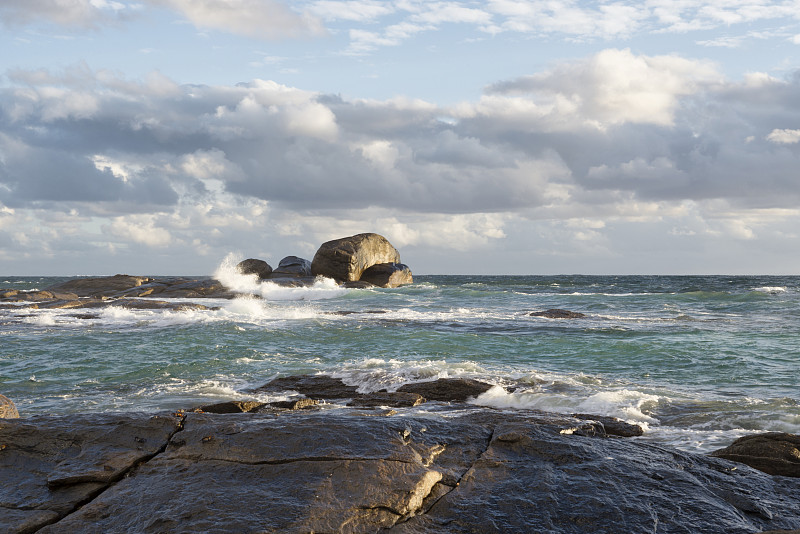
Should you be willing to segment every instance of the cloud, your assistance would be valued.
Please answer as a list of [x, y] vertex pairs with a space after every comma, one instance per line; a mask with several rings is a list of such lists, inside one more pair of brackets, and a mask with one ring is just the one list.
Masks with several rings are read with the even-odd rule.
[[[728, 81], [710, 64], [677, 56], [648, 56], [611, 48], [580, 60], [560, 63], [538, 73], [493, 84], [480, 99], [448, 108], [415, 99], [364, 100], [317, 93], [262, 80], [230, 86], [179, 85], [157, 73], [138, 80], [79, 65], [61, 72], [16, 70], [8, 75], [8, 85], [0, 89], [0, 239], [24, 254], [76, 255], [81, 246], [129, 258], [181, 254], [209, 258], [258, 243], [263, 254], [307, 253], [314, 243], [367, 229], [382, 232], [419, 258], [432, 253], [445, 262], [460, 262], [471, 249], [490, 253], [499, 242], [512, 243], [542, 258], [568, 258], [587, 250], [601, 263], [629, 253], [646, 263], [662, 256], [650, 249], [650, 258], [628, 245], [633, 225], [646, 225], [664, 239], [733, 240], [744, 243], [776, 243], [792, 234], [800, 192], [796, 176], [800, 133], [785, 126], [800, 123], [800, 75], [782, 79], [755, 73], [740, 81]], [[27, 226], [41, 228], [34, 237], [23, 238]], [[303, 251], [290, 247], [301, 234]]]
[[95, 28], [118, 17], [122, 17], [133, 8], [124, 2], [101, 0], [4, 0], [0, 5], [0, 21], [9, 26], [22, 26], [36, 23], [42, 21], [67, 28], [84, 29]]
[[274, 0], [143, 0], [151, 5], [171, 8], [184, 16], [198, 28], [216, 29], [240, 35], [261, 39], [293, 38], [306, 36], [323, 35], [326, 31], [318, 18], [307, 12], [298, 13], [290, 9], [285, 2]]
[[800, 143], [800, 129], [775, 129], [767, 135], [766, 138], [770, 142], [778, 144], [793, 144]]

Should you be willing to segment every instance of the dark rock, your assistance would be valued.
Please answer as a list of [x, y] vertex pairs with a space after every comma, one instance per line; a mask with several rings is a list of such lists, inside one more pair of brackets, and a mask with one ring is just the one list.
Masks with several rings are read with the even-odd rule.
[[288, 256], [280, 260], [278, 267], [272, 272], [275, 274], [285, 274], [297, 276], [312, 276], [311, 267], [311, 261], [295, 256]]
[[0, 393], [0, 419], [5, 419], [18, 418], [19, 414], [17, 409], [14, 403], [8, 398]]
[[378, 287], [369, 282], [365, 281], [349, 281], [343, 283], [344, 288], [361, 289], [368, 289]]
[[72, 293], [82, 297], [92, 297], [111, 296], [123, 291], [136, 287], [152, 280], [151, 278], [118, 274], [110, 277], [80, 278], [71, 280], [48, 287], [47, 290], [51, 292], [68, 293]]
[[416, 393], [402, 392], [375, 392], [363, 395], [353, 399], [346, 405], [361, 407], [376, 407], [380, 406], [395, 407], [412, 407], [423, 403], [427, 400], [422, 396]]
[[573, 417], [585, 420], [596, 421], [602, 424], [604, 432], [608, 435], [613, 435], [623, 437], [635, 437], [643, 435], [644, 432], [641, 426], [628, 423], [617, 418], [608, 416], [602, 416], [587, 414], [572, 414]]
[[298, 399], [281, 401], [275, 401], [265, 404], [272, 408], [291, 410], [297, 410], [313, 408], [319, 405], [319, 401], [311, 398], [302, 398]]
[[404, 384], [396, 391], [403, 392], [417, 393], [429, 400], [448, 402], [463, 402], [470, 398], [473, 398], [489, 390], [493, 385], [472, 379], [460, 378], [440, 378], [434, 381]]
[[391, 288], [414, 283], [411, 270], [406, 265], [399, 263], [382, 263], [371, 266], [362, 273], [360, 281], [370, 283], [380, 287]]
[[582, 318], [586, 317], [585, 314], [562, 309], [549, 309], [545, 311], [532, 312], [528, 315], [536, 317], [542, 317], [554, 319], [569, 319]]
[[[150, 458], [166, 446], [171, 435], [181, 427], [180, 417], [109, 414], [87, 415], [77, 414], [68, 416], [48, 416], [0, 421], [0, 529], [4, 532], [32, 532], [72, 512], [79, 506], [122, 478], [141, 462]], [[83, 527], [73, 531], [86, 531], [90, 523], [86, 523]], [[55, 528], [54, 532], [65, 532]]]
[[230, 401], [202, 406], [197, 409], [202, 412], [218, 414], [243, 413], [253, 412], [264, 406], [264, 403], [253, 401]]
[[246, 259], [237, 264], [237, 268], [238, 272], [245, 275], [250, 274], [255, 274], [260, 279], [267, 279], [273, 271], [272, 267], [265, 261], [258, 259], [251, 259]]
[[741, 437], [725, 448], [712, 452], [711, 456], [722, 458], [745, 464], [769, 474], [791, 477], [800, 477], [800, 435], [776, 432]]
[[[177, 434], [171, 425], [145, 433], [141, 418], [115, 415], [50, 417], [23, 423], [0, 421], [0, 471], [0, 524], [8, 532], [101, 532], [281, 532], [500, 533], [547, 532], [566, 534], [634, 532], [736, 534], [795, 529], [800, 525], [799, 479], [770, 475], [714, 457], [690, 454], [638, 441], [564, 434], [558, 430], [570, 417], [500, 412], [471, 407], [467, 415], [364, 417], [363, 412], [338, 410], [227, 414], [187, 413]], [[117, 455], [126, 456], [132, 449], [144, 455], [132, 466], [128, 458], [117, 471]]]
[[253, 391], [257, 393], [283, 393], [293, 391], [313, 399], [333, 399], [352, 398], [358, 395], [357, 387], [345, 385], [342, 380], [325, 375], [298, 375], [294, 376], [279, 377]]
[[326, 242], [321, 245], [313, 258], [311, 268], [313, 276], [321, 275], [342, 282], [358, 281], [365, 270], [374, 265], [384, 263], [400, 263], [400, 256], [396, 249], [382, 236], [372, 233], [365, 233]]

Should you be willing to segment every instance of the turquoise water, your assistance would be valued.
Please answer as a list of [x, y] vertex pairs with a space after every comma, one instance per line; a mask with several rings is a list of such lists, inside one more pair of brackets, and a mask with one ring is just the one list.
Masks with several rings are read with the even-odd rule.
[[[474, 402], [499, 409], [541, 409], [566, 413], [583, 412], [612, 415], [646, 426], [645, 439], [703, 452], [726, 445], [736, 437], [761, 430], [800, 432], [800, 277], [675, 276], [416, 276], [414, 285], [394, 289], [346, 290], [324, 281], [310, 288], [285, 288], [236, 279], [229, 274], [225, 283], [256, 295], [232, 300], [196, 300], [218, 310], [180, 312], [110, 308], [93, 319], [76, 318], [74, 310], [0, 309], [0, 392], [13, 399], [23, 415], [96, 411], [172, 410], [234, 398], [277, 400], [285, 397], [249, 394], [245, 391], [283, 374], [330, 373], [366, 391], [397, 387], [407, 382], [459, 375], [517, 388], [512, 394], [494, 388]], [[0, 288], [42, 289], [64, 278], [0, 277]], [[559, 307], [587, 314], [585, 319], [566, 320], [530, 317], [529, 312]]]

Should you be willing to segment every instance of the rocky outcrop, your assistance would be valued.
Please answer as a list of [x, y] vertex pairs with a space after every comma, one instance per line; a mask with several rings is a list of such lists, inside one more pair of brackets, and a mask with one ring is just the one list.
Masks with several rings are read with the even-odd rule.
[[430, 381], [405, 384], [398, 389], [399, 392], [417, 393], [429, 400], [433, 400], [445, 402], [463, 402], [471, 398], [476, 397], [494, 387], [490, 384], [472, 379], [460, 378], [440, 378], [434, 381]]
[[800, 435], [773, 432], [741, 437], [725, 448], [712, 452], [710, 455], [742, 463], [769, 474], [793, 477], [800, 477]]
[[338, 282], [344, 282], [359, 281], [364, 271], [373, 265], [387, 263], [400, 263], [400, 257], [397, 251], [385, 237], [373, 233], [364, 233], [323, 243], [314, 256], [311, 266], [312, 274], [332, 278]]
[[267, 279], [273, 271], [272, 267], [264, 260], [249, 258], [251, 259], [246, 259], [238, 263], [236, 268], [238, 272], [245, 275], [254, 274], [261, 280]]
[[18, 418], [19, 414], [17, 409], [14, 403], [8, 398], [0, 393], [0, 419], [5, 419]]
[[413, 278], [411, 270], [406, 265], [398, 263], [380, 263], [372, 266], [365, 270], [360, 277], [360, 281], [370, 283], [380, 287], [397, 287], [413, 283]]
[[585, 314], [562, 309], [548, 309], [548, 310], [536, 312], [531, 312], [529, 316], [550, 318], [553, 319], [569, 319], [582, 318], [586, 317]]
[[502, 412], [462, 406], [442, 414], [365, 417], [365, 409], [222, 414], [192, 413], [155, 416], [114, 414], [78, 415], [0, 421], [0, 523], [4, 532], [106, 532], [251, 532], [452, 533], [549, 532], [566, 534], [634, 532], [736, 534], [800, 528], [799, 479], [773, 476], [723, 459], [689, 454], [624, 438], [605, 438], [600, 434], [570, 432], [571, 418]]
[[280, 260], [278, 267], [273, 272], [277, 275], [288, 275], [305, 277], [312, 276], [311, 265], [311, 261], [295, 256], [288, 256]]
[[113, 276], [103, 277], [79, 278], [67, 281], [47, 288], [47, 291], [59, 293], [71, 293], [81, 297], [91, 297], [98, 298], [109, 297], [142, 285], [153, 280], [149, 277], [122, 275], [124, 274], [118, 274]]

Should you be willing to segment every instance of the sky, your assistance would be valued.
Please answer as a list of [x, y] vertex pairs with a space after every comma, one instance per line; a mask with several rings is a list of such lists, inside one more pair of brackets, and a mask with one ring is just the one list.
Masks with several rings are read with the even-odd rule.
[[624, 1], [521, 0], [453, 1], [386, 0], [1, 0], [0, 5], [0, 275], [210, 275], [228, 254], [264, 259], [274, 267], [286, 255], [312, 258], [321, 242], [362, 232], [386, 235], [415, 274], [800, 274], [800, 0], [654, 0]]

